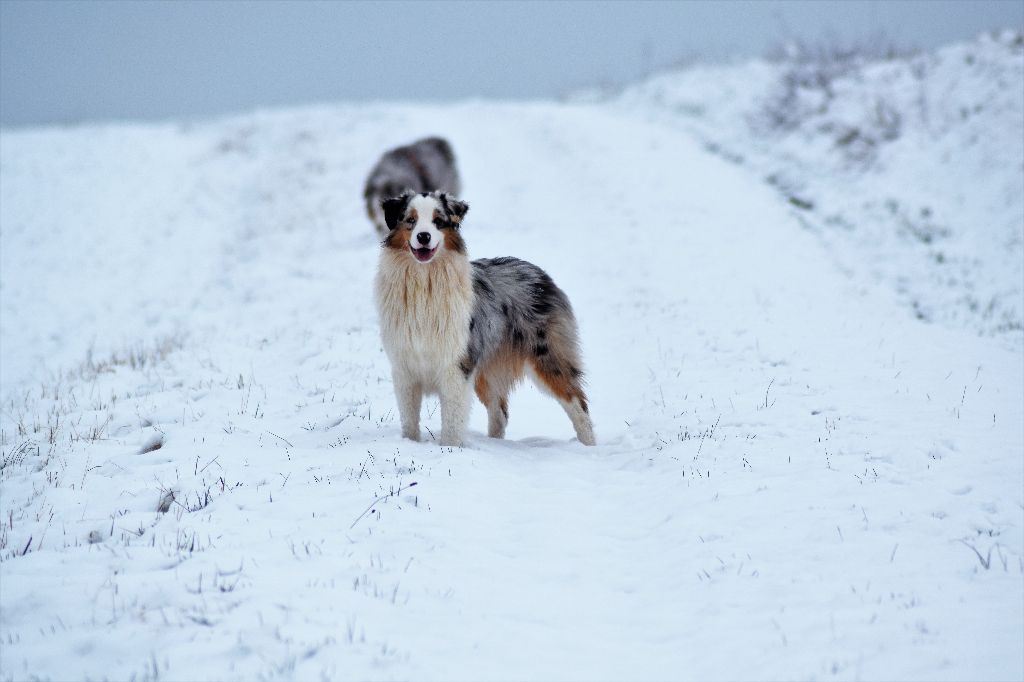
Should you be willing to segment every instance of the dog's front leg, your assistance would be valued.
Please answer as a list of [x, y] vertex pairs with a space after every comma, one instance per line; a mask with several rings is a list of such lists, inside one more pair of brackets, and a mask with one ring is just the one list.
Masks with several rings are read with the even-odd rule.
[[403, 437], [416, 441], [420, 441], [420, 430], [419, 426], [422, 397], [423, 392], [420, 384], [412, 379], [403, 371], [396, 369], [393, 373], [393, 383], [398, 404]]
[[470, 409], [470, 384], [460, 367], [456, 367], [446, 372], [440, 392], [442, 427], [440, 438], [440, 444], [444, 446], [462, 446], [465, 433]]

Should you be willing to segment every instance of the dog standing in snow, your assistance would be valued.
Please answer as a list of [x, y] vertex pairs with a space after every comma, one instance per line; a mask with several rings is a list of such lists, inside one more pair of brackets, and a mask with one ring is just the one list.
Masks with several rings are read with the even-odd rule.
[[387, 236], [388, 230], [382, 210], [382, 202], [386, 199], [399, 196], [405, 191], [418, 192], [444, 191], [456, 195], [461, 193], [460, 181], [451, 145], [443, 138], [429, 137], [385, 152], [368, 176], [364, 188], [364, 197], [368, 215], [381, 237]]
[[585, 393], [576, 322], [568, 298], [541, 268], [511, 257], [470, 261], [459, 229], [469, 205], [444, 192], [428, 193], [406, 193], [381, 203], [388, 234], [382, 245], [375, 290], [384, 349], [389, 357], [404, 437], [419, 441], [421, 401], [424, 394], [439, 394], [442, 422], [440, 445], [462, 445], [470, 409], [470, 386], [488, 410], [488, 436], [503, 439], [508, 419], [508, 395], [526, 373], [544, 391], [557, 399], [568, 415], [582, 444], [596, 444]]

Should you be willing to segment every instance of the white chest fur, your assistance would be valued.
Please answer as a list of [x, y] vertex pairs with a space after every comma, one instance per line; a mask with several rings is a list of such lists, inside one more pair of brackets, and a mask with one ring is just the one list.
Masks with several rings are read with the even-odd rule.
[[405, 254], [385, 248], [381, 254], [375, 286], [376, 302], [378, 307], [383, 345], [392, 364], [423, 385], [424, 390], [435, 391], [445, 372], [456, 366], [466, 353], [473, 302], [471, 271], [468, 259], [454, 254], [445, 254], [429, 265], [421, 265]]

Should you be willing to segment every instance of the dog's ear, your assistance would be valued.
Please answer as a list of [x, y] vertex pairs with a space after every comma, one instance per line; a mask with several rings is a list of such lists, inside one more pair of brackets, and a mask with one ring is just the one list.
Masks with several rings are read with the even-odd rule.
[[458, 226], [468, 210], [469, 206], [466, 202], [459, 200], [448, 194], [442, 192], [439, 197], [443, 207], [448, 215], [449, 219], [454, 225]]
[[390, 231], [394, 230], [406, 211], [410, 197], [409, 193], [405, 193], [397, 197], [389, 198], [383, 201], [381, 205], [383, 209], [386, 223]]

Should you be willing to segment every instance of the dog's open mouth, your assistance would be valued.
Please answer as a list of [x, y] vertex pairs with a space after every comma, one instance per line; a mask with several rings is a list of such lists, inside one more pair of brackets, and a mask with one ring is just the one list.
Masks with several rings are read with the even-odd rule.
[[436, 247], [432, 249], [430, 248], [414, 248], [410, 247], [413, 254], [418, 261], [422, 263], [429, 262], [434, 256], [436, 251]]

